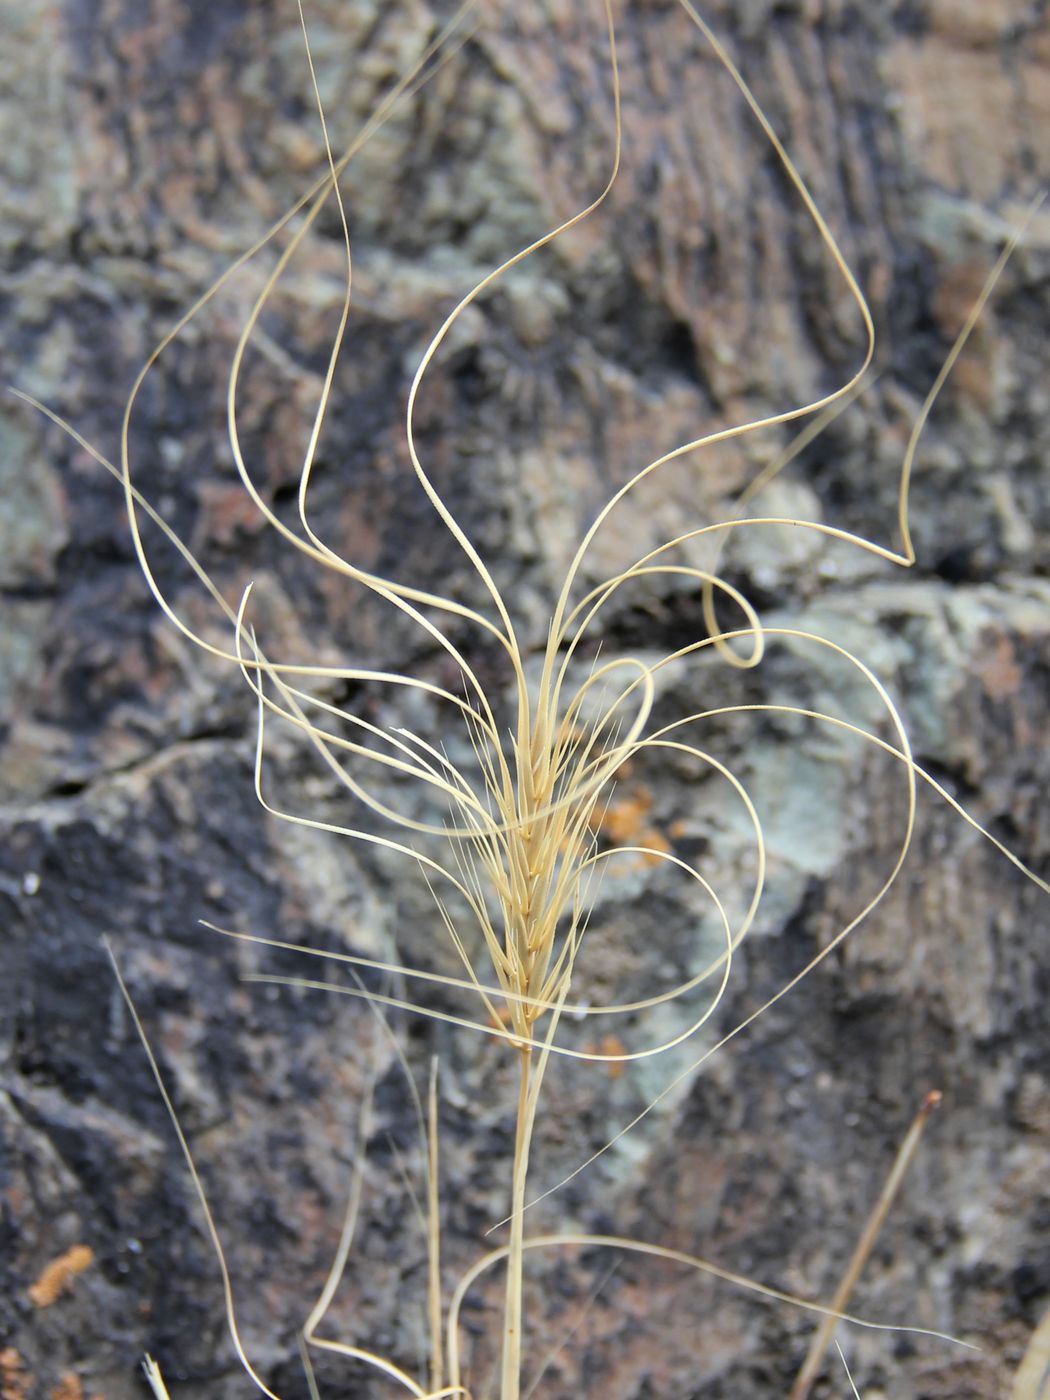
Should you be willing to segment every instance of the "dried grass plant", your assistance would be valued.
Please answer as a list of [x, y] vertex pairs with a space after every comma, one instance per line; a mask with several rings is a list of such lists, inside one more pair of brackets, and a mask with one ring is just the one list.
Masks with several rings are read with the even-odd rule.
[[[864, 294], [806, 185], [727, 50], [690, 0], [678, 1], [735, 83], [856, 308], [864, 343], [852, 375], [832, 391], [757, 420], [703, 433], [635, 469], [589, 525], [551, 602], [546, 646], [534, 655], [520, 639], [515, 602], [436, 486], [415, 428], [419, 392], [468, 311], [515, 268], [587, 220], [596, 221], [617, 179], [623, 138], [615, 21], [611, 0], [595, 0], [596, 23], [604, 23], [610, 100], [606, 121], [611, 154], [605, 186], [584, 208], [492, 269], [458, 300], [430, 340], [408, 383], [404, 441], [413, 481], [474, 572], [475, 596], [468, 601], [367, 571], [321, 534], [311, 508], [311, 488], [352, 308], [352, 205], [341, 184], [346, 167], [395, 109], [455, 54], [474, 19], [475, 0], [467, 1], [345, 152], [334, 151], [311, 59], [315, 104], [327, 154], [327, 172], [176, 322], [145, 363], [127, 398], [117, 460], [113, 464], [65, 423], [66, 430], [122, 483], [135, 553], [156, 602], [181, 637], [237, 673], [258, 708], [255, 791], [265, 811], [284, 821], [382, 848], [425, 878], [433, 895], [434, 939], [446, 940], [459, 964], [456, 974], [300, 946], [271, 930], [215, 929], [227, 937], [302, 956], [302, 975], [257, 974], [254, 980], [365, 1000], [404, 1065], [405, 1088], [417, 1104], [424, 1180], [417, 1190], [428, 1244], [426, 1378], [365, 1344], [331, 1335], [324, 1321], [348, 1264], [364, 1186], [363, 1151], [354, 1170], [341, 1237], [322, 1294], [304, 1307], [300, 1355], [312, 1396], [322, 1393], [310, 1359], [324, 1352], [359, 1364], [418, 1400], [455, 1396], [515, 1400], [538, 1393], [551, 1355], [572, 1339], [550, 1337], [547, 1356], [526, 1343], [523, 1280], [527, 1252], [579, 1248], [637, 1252], [670, 1260], [826, 1319], [794, 1394], [806, 1395], [838, 1322], [916, 1332], [850, 1313], [849, 1294], [920, 1135], [929, 1103], [905, 1143], [844, 1284], [829, 1307], [795, 1297], [691, 1255], [620, 1235], [531, 1231], [529, 1175], [534, 1129], [546, 1073], [556, 1056], [607, 1068], [675, 1053], [668, 1083], [606, 1146], [623, 1139], [659, 1101], [814, 972], [885, 900], [910, 855], [919, 787], [929, 787], [1045, 892], [1048, 886], [958, 804], [947, 788], [917, 763], [897, 704], [872, 667], [847, 647], [803, 627], [766, 626], [752, 602], [719, 571], [730, 537], [780, 528], [815, 532], [904, 570], [916, 561], [909, 525], [909, 488], [923, 426], [1013, 247], [1006, 245], [918, 416], [900, 468], [896, 544], [881, 543], [820, 522], [751, 512], [751, 501], [861, 392], [875, 353], [875, 331]], [[349, 590], [366, 589], [407, 620], [446, 658], [454, 684], [356, 665], [317, 664], [272, 655], [249, 588], [230, 599], [136, 483], [132, 428], [143, 387], [163, 356], [236, 271], [277, 248], [231, 360], [227, 398], [229, 445], [244, 490], [281, 546], [298, 552]], [[796, 974], [729, 1031], [703, 1037], [733, 977], [735, 958], [759, 915], [766, 883], [766, 847], [759, 810], [742, 779], [703, 744], [705, 722], [745, 712], [793, 716], [849, 735], [895, 760], [905, 801], [895, 854], [874, 890]], [[388, 1018], [406, 1013], [445, 1023], [459, 1036], [494, 1040], [517, 1071], [516, 1126], [501, 1237], [453, 1284], [441, 1262], [440, 1073], [435, 1061], [427, 1094], [420, 1094]], [[281, 518], [258, 483], [239, 426], [242, 369], [271, 300], [305, 238], [335, 210], [345, 251], [345, 292], [299, 472], [297, 523]], [[668, 868], [703, 892], [718, 939], [681, 978], [649, 996], [581, 1001], [574, 982], [598, 888], [609, 861], [633, 857]], [[753, 835], [752, 883], [745, 893], [720, 891], [699, 864], [644, 839], [609, 847], [598, 838], [617, 777], [640, 755], [666, 752], [718, 777]], [[586, 581], [594, 543], [614, 514], [630, 510], [635, 489], [673, 461], [786, 425], [799, 425], [791, 446], [775, 452], [722, 521], [700, 521], [595, 584]], [[713, 654], [729, 669], [757, 669], [769, 648], [783, 644], [833, 653], [878, 702], [884, 719], [877, 729], [829, 709], [759, 703], [697, 708], [668, 722], [653, 720], [664, 673]], [[594, 640], [611, 604], [637, 585], [657, 581], [688, 590], [697, 603], [698, 635], [667, 653], [602, 656]], [[353, 826], [282, 808], [266, 780], [272, 725], [286, 725], [361, 813]], [[459, 1323], [465, 1297], [484, 1272], [499, 1268], [505, 1276], [497, 1378], [466, 1375]], [[200, 1200], [221, 1270], [229, 1331], [241, 1363], [259, 1391], [276, 1400], [238, 1327], [236, 1293], [205, 1190], [140, 1019], [124, 989]], [[229, 640], [189, 619], [169, 600], [149, 539], [162, 537], [191, 570], [228, 630]], [[423, 719], [418, 729], [388, 727], [329, 697], [336, 685], [410, 692]], [[499, 654], [498, 681], [472, 658], [479, 643]], [[146, 1376], [156, 1397], [168, 1395], [159, 1365], [147, 1359]], [[857, 1394], [842, 1356], [837, 1391]], [[660, 1007], [676, 1013], [646, 1040], [637, 1028], [660, 1027]], [[594, 1026], [622, 1028], [595, 1046]], [[300, 10], [309, 55], [309, 18]]]

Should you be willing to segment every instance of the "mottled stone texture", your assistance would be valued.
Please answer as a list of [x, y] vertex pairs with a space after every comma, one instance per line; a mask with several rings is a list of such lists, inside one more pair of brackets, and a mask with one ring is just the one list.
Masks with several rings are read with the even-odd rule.
[[[0, 984], [0, 1396], [139, 1396], [142, 1350], [159, 1358], [176, 1397], [246, 1395], [223, 1322], [221, 1282], [189, 1179], [99, 941], [110, 933], [197, 1157], [229, 1258], [246, 1343], [263, 1376], [288, 1400], [306, 1395], [293, 1342], [335, 1246], [366, 1085], [377, 1086], [355, 1258], [328, 1330], [417, 1366], [421, 1352], [423, 1250], [402, 1171], [419, 1167], [412, 1107], [389, 1043], [357, 1002], [244, 982], [244, 973], [317, 969], [209, 934], [199, 919], [328, 947], [453, 967], [423, 879], [387, 854], [272, 820], [252, 794], [253, 706], [237, 674], [198, 655], [160, 615], [136, 568], [119, 491], [88, 453], [11, 398], [0, 408], [3, 980]], [[535, 1213], [535, 1224], [632, 1232], [813, 1298], [829, 1297], [911, 1114], [932, 1087], [945, 1097], [852, 1305], [865, 1316], [956, 1333], [982, 1351], [852, 1329], [842, 1341], [865, 1400], [1001, 1396], [1050, 1291], [1049, 901], [931, 792], [923, 792], [910, 860], [888, 899], [809, 980], [676, 1089], [624, 1144]], [[863, 352], [860, 318], [798, 197], [707, 45], [671, 0], [617, 0], [626, 136], [622, 176], [604, 212], [518, 270], [465, 315], [420, 397], [420, 448], [439, 486], [508, 589], [529, 646], [542, 643], [552, 592], [588, 519], [634, 467], [699, 433], [805, 402], [848, 378]], [[118, 452], [122, 405], [138, 367], [176, 318], [325, 168], [295, 5], [281, 0], [2, 0], [0, 125], [3, 379], [45, 400], [105, 454]], [[797, 161], [871, 300], [880, 332], [879, 380], [754, 503], [757, 513], [819, 520], [896, 544], [896, 474], [914, 415], [1003, 240], [1047, 172], [1050, 27], [1042, 0], [728, 0], [709, 14]], [[1048, 358], [1050, 215], [1039, 212], [928, 425], [911, 493], [918, 564], [909, 574], [831, 540], [780, 527], [735, 538], [725, 568], [775, 625], [807, 627], [860, 653], [899, 701], [921, 761], [974, 816], [1045, 877], [1050, 876]], [[466, 42], [368, 144], [346, 174], [357, 305], [318, 460], [314, 507], [319, 529], [356, 562], [481, 604], [479, 584], [410, 477], [402, 423], [407, 380], [441, 317], [489, 266], [586, 204], [607, 178], [613, 129], [601, 6], [581, 0], [478, 6]], [[275, 261], [269, 249], [241, 270], [160, 360], [129, 427], [137, 481], [233, 600], [255, 579], [254, 621], [271, 656], [402, 668], [447, 685], [448, 663], [410, 623], [277, 541], [242, 498], [225, 437], [226, 374], [239, 327]], [[695, 737], [748, 783], [768, 829], [770, 890], [716, 1021], [727, 1031], [782, 985], [873, 895], [895, 861], [905, 810], [904, 773], [881, 751], [805, 720], [761, 715], [708, 721]], [[554, 1356], [537, 1395], [622, 1400], [784, 1396], [813, 1326], [802, 1314], [661, 1264], [593, 1253], [530, 1265], [530, 1355]], [[340, 227], [326, 212], [264, 314], [241, 388], [243, 447], [264, 497], [288, 517], [344, 287]], [[408, 1018], [396, 1026], [418, 1075], [440, 1054], [448, 1279], [475, 1257], [504, 1206], [513, 1068], [498, 1047]], [[580, 990], [593, 998], [650, 991], [697, 962], [704, 901], [667, 869], [626, 863], [600, 888]], [[337, 146], [347, 143], [453, 10], [446, 1], [307, 0], [318, 78]], [[622, 779], [614, 841], [654, 829], [740, 907], [755, 869], [742, 810], [723, 780], [657, 754]], [[770, 432], [671, 464], [609, 522], [585, 574], [593, 582], [675, 532], [716, 519], [787, 438]], [[772, 640], [767, 664], [743, 674], [700, 660], [666, 676], [658, 716], [748, 701], [824, 708], [891, 736], [877, 697], [829, 650]], [[536, 1187], [556, 1182], [691, 1062], [683, 1053], [624, 1073], [553, 1069], [536, 1149]], [[685, 644], [704, 630], [697, 597], [672, 579], [637, 587], [608, 612], [602, 654]], [[275, 730], [267, 785], [283, 807], [335, 822], [362, 820], [306, 750]], [[230, 636], [185, 566], [147, 531], [158, 582], [180, 612], [225, 646]], [[469, 1298], [464, 1327], [476, 1397], [489, 1395], [497, 1280]], [[393, 692], [331, 688], [330, 695], [383, 724], [428, 722]], [[325, 1400], [395, 1393], [330, 1360], [318, 1368]], [[459, 640], [490, 685], [506, 682], [496, 650], [463, 628]], [[618, 1025], [624, 1043], [648, 1044], [685, 1012]], [[837, 1360], [814, 1394], [849, 1393]]]

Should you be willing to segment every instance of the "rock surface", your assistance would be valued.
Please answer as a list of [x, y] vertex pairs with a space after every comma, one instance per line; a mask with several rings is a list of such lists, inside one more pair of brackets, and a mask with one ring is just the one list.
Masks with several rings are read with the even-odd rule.
[[[100, 941], [109, 934], [188, 1135], [227, 1251], [244, 1341], [261, 1375], [284, 1398], [307, 1395], [294, 1338], [325, 1278], [363, 1138], [366, 1186], [352, 1263], [328, 1329], [416, 1371], [424, 1352], [424, 1252], [403, 1170], [420, 1166], [413, 1106], [390, 1042], [358, 1001], [243, 980], [255, 972], [304, 975], [304, 957], [223, 940], [198, 920], [326, 948], [455, 970], [424, 879], [387, 853], [268, 817], [253, 795], [255, 707], [235, 669], [202, 657], [161, 615], [138, 570], [119, 488], [82, 447], [12, 398], [0, 408], [2, 912], [6, 966], [0, 994], [0, 1400], [141, 1396], [140, 1354], [156, 1356], [176, 1400], [248, 1393], [225, 1328], [221, 1281], [193, 1187]], [[1050, 1294], [1050, 900], [930, 790], [923, 790], [909, 861], [884, 902], [808, 979], [676, 1087], [626, 1140], [535, 1212], [535, 1226], [638, 1235], [808, 1298], [829, 1299], [914, 1111], [931, 1088], [945, 1095], [850, 1307], [865, 1317], [952, 1333], [980, 1352], [900, 1334], [844, 1328], [841, 1343], [864, 1400], [1002, 1397]], [[426, 379], [418, 410], [419, 449], [439, 488], [492, 567], [534, 651], [575, 544], [601, 504], [641, 464], [697, 435], [809, 402], [847, 380], [864, 355], [861, 318], [799, 197], [720, 64], [679, 4], [616, 5], [626, 129], [623, 168], [607, 206], [472, 305]], [[166, 330], [326, 169], [295, 6], [216, 0], [212, 5], [7, 3], [0, 8], [0, 296], [6, 381], [43, 400], [104, 454], [119, 454], [122, 409], [135, 374]], [[754, 501], [753, 514], [821, 521], [895, 548], [898, 470], [916, 414], [997, 254], [1047, 174], [1050, 26], [1045, 5], [1003, 0], [735, 0], [707, 14], [793, 156], [870, 299], [879, 331], [878, 380]], [[723, 565], [771, 627], [807, 629], [859, 654], [899, 703], [918, 759], [959, 803], [1044, 879], [1050, 878], [1049, 214], [1038, 211], [927, 425], [911, 489], [917, 564], [909, 573], [829, 537], [782, 525], [737, 533]], [[585, 206], [607, 179], [612, 150], [611, 84], [600, 4], [554, 1], [471, 11], [445, 62], [359, 152], [343, 181], [354, 241], [354, 314], [318, 458], [312, 506], [319, 532], [355, 563], [481, 606], [478, 580], [414, 483], [404, 443], [404, 398], [417, 361], [445, 314], [491, 266]], [[711, 718], [696, 735], [750, 790], [767, 830], [770, 886], [707, 1041], [623, 1071], [553, 1067], [535, 1149], [534, 1187], [551, 1187], [790, 979], [861, 910], [893, 868], [907, 811], [904, 770], [877, 747], [811, 720], [769, 712]], [[226, 385], [237, 336], [277, 257], [271, 246], [239, 270], [159, 360], [129, 425], [135, 480], [235, 604], [250, 580], [258, 635], [270, 655], [458, 682], [433, 642], [376, 598], [282, 545], [243, 494], [226, 442]], [[599, 1251], [554, 1253], [530, 1266], [530, 1355], [551, 1360], [537, 1396], [638, 1400], [786, 1396], [813, 1331], [806, 1315], [663, 1263]], [[305, 241], [261, 320], [239, 395], [242, 446], [265, 501], [294, 521], [298, 475], [342, 302], [346, 257], [331, 209]], [[406, 1017], [394, 1024], [419, 1082], [440, 1055], [447, 1279], [469, 1265], [504, 1212], [515, 1088], [508, 1055], [443, 1025]], [[609, 847], [649, 840], [695, 863], [737, 911], [755, 878], [747, 816], [721, 778], [656, 752], [621, 777], [601, 838]], [[715, 936], [691, 882], [626, 855], [598, 891], [579, 992], [593, 1000], [648, 994]], [[334, 144], [342, 150], [454, 12], [449, 4], [310, 1], [308, 31]], [[893, 741], [884, 704], [831, 649], [773, 636], [762, 668], [741, 672], [703, 658], [663, 674], [656, 718], [742, 703], [828, 710]], [[727, 517], [736, 494], [790, 439], [772, 430], [673, 461], [609, 519], [584, 570], [591, 585], [679, 532]], [[705, 633], [696, 591], [665, 577], [626, 589], [604, 623], [602, 657], [677, 648]], [[275, 804], [334, 824], [362, 820], [306, 747], [274, 728], [264, 782]], [[182, 617], [226, 648], [231, 633], [185, 564], [146, 526], [157, 584]], [[463, 1324], [476, 1400], [489, 1395], [496, 1279], [468, 1295]], [[391, 687], [332, 687], [329, 697], [384, 725], [428, 723]], [[325, 1400], [394, 1393], [330, 1357], [317, 1371]], [[696, 1017], [676, 1006], [617, 1026], [622, 1043], [643, 1045]], [[498, 651], [465, 628], [455, 634], [486, 684], [507, 686]], [[814, 1396], [848, 1393], [834, 1351]]]

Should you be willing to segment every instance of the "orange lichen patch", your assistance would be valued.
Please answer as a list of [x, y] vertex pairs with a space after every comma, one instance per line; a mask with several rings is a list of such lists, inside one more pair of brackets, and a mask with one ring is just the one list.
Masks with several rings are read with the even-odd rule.
[[613, 843], [619, 845], [635, 845], [646, 824], [645, 820], [653, 805], [652, 795], [648, 788], [640, 786], [633, 794], [611, 804], [598, 814], [600, 832]]
[[646, 821], [653, 806], [653, 795], [647, 787], [639, 785], [633, 793], [595, 813], [592, 826], [614, 846], [646, 848], [627, 864], [619, 863], [615, 873], [626, 874], [629, 870], [641, 867], [659, 865], [663, 854], [670, 853], [673, 849], [671, 841], [665, 833]]
[[33, 1380], [19, 1352], [12, 1346], [0, 1350], [0, 1400], [28, 1400]]
[[[599, 1048], [601, 1053], [605, 1055], [620, 1055], [625, 1053], [626, 1048], [617, 1035], [609, 1033], [602, 1038]], [[617, 1081], [622, 1076], [625, 1068], [622, 1061], [612, 1060], [607, 1063], [606, 1067], [610, 1078]]]
[[83, 1244], [73, 1246], [62, 1255], [50, 1262], [44, 1269], [37, 1280], [28, 1290], [31, 1301], [39, 1308], [51, 1306], [72, 1286], [73, 1281], [91, 1265], [95, 1256], [90, 1247]]
[[[588, 1041], [581, 1048], [585, 1053], [606, 1056], [613, 1056], [625, 1054], [626, 1048], [620, 1038], [613, 1033], [605, 1035], [599, 1042]], [[624, 1065], [621, 1061], [613, 1060], [607, 1060], [605, 1064], [606, 1071], [611, 1079], [616, 1080], [622, 1077], [624, 1070]]]
[[665, 834], [654, 827], [646, 827], [640, 832], [637, 844], [646, 848], [639, 857], [644, 865], [653, 866], [661, 864], [660, 853], [669, 853], [672, 849], [672, 844]]
[[58, 1384], [51, 1392], [51, 1400], [83, 1400], [83, 1387], [75, 1373], [68, 1372], [63, 1375]]

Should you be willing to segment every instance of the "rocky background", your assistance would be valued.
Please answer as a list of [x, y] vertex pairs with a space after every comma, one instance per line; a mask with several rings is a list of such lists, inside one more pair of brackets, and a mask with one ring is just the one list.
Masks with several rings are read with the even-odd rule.
[[[226, 1250], [246, 1345], [262, 1375], [287, 1400], [307, 1395], [294, 1341], [335, 1250], [352, 1161], [365, 1152], [366, 1190], [351, 1268], [327, 1332], [420, 1365], [424, 1256], [406, 1182], [420, 1163], [411, 1099], [389, 1042], [359, 1002], [243, 981], [252, 971], [316, 974], [317, 963], [222, 940], [198, 919], [327, 948], [452, 967], [423, 879], [387, 854], [267, 817], [253, 796], [254, 705], [235, 671], [201, 656], [160, 614], [137, 569], [119, 489], [84, 449], [11, 397], [0, 407], [2, 788], [0, 1047], [0, 1397], [140, 1397], [142, 1351], [158, 1358], [176, 1400], [249, 1394], [225, 1330], [220, 1277], [189, 1177], [99, 940], [109, 933], [196, 1155]], [[614, 1230], [694, 1253], [804, 1297], [829, 1299], [912, 1115], [931, 1088], [945, 1095], [851, 1306], [864, 1317], [949, 1331], [982, 1350], [846, 1328], [841, 1343], [865, 1400], [1003, 1396], [1050, 1294], [1050, 900], [928, 790], [907, 867], [886, 901], [811, 978], [672, 1092], [627, 1141], [535, 1212], [535, 1226]], [[630, 470], [699, 433], [807, 402], [849, 378], [864, 352], [860, 317], [796, 193], [706, 42], [671, 0], [617, 3], [626, 139], [622, 175], [605, 209], [474, 305], [435, 364], [419, 404], [420, 447], [438, 485], [496, 571], [530, 647], [542, 645], [551, 598], [582, 529]], [[286, 0], [41, 0], [0, 7], [0, 223], [3, 380], [47, 402], [103, 453], [117, 454], [123, 405], [136, 371], [171, 324], [325, 169], [297, 12]], [[878, 381], [755, 501], [757, 513], [821, 520], [895, 547], [898, 469], [914, 417], [998, 251], [1047, 175], [1050, 21], [1044, 0], [736, 0], [706, 11], [793, 154], [870, 299], [879, 329]], [[861, 654], [901, 705], [920, 762], [1021, 860], [1050, 877], [1048, 359], [1050, 215], [1039, 211], [928, 425], [911, 494], [918, 564], [909, 572], [810, 532], [769, 529], [735, 536], [724, 567], [773, 625], [806, 627]], [[356, 309], [318, 461], [314, 506], [320, 532], [357, 563], [481, 604], [478, 582], [414, 484], [404, 447], [403, 402], [417, 358], [449, 309], [490, 266], [586, 204], [604, 184], [611, 156], [610, 80], [600, 4], [547, 0], [522, 6], [479, 4], [435, 74], [359, 153], [344, 180], [354, 239]], [[233, 601], [255, 580], [254, 618], [271, 656], [400, 669], [448, 685], [444, 655], [379, 601], [281, 545], [243, 496], [225, 439], [225, 385], [236, 336], [276, 257], [271, 246], [238, 273], [159, 361], [130, 424], [136, 480]], [[665, 1264], [597, 1252], [539, 1258], [530, 1270], [530, 1357], [549, 1364], [537, 1396], [670, 1400], [786, 1396], [813, 1332], [809, 1317]], [[905, 812], [903, 771], [874, 747], [798, 719], [760, 715], [711, 721], [694, 736], [749, 785], [767, 828], [771, 884], [716, 1021], [723, 1033], [764, 1002], [862, 908], [893, 866]], [[341, 228], [330, 210], [305, 243], [261, 321], [240, 396], [244, 450], [266, 501], [288, 519], [344, 287]], [[406, 1017], [393, 1024], [421, 1084], [433, 1053], [441, 1062], [445, 1259], [451, 1284], [505, 1210], [513, 1075], [500, 1047]], [[646, 837], [696, 863], [738, 910], [755, 874], [746, 818], [723, 779], [655, 755], [623, 775], [600, 838], [609, 847]], [[689, 882], [626, 856], [599, 892], [580, 991], [597, 999], [657, 990], [713, 936]], [[334, 144], [344, 146], [453, 13], [450, 4], [308, 1], [307, 19]], [[596, 544], [589, 583], [679, 531], [725, 517], [737, 492], [789, 439], [774, 431], [674, 462], [614, 516]], [[667, 676], [658, 716], [747, 701], [822, 707], [891, 736], [875, 694], [826, 649], [774, 642], [758, 672], [698, 660]], [[535, 1152], [535, 1186], [556, 1183], [697, 1057], [696, 1050], [620, 1073], [555, 1068]], [[606, 617], [602, 656], [683, 645], [705, 630], [696, 593], [670, 579], [628, 591]], [[309, 753], [275, 729], [265, 781], [275, 804], [327, 821], [359, 820]], [[226, 646], [222, 619], [172, 550], [146, 532], [158, 583], [182, 616]], [[463, 1330], [475, 1396], [489, 1396], [498, 1278], [469, 1295]], [[403, 695], [346, 685], [327, 694], [384, 725], [419, 721]], [[395, 1393], [334, 1357], [318, 1365], [325, 1400]], [[492, 647], [464, 629], [456, 635], [492, 688], [506, 682]], [[687, 1008], [616, 1027], [628, 1046], [663, 1036]], [[834, 1353], [814, 1395], [845, 1396], [850, 1384]]]

